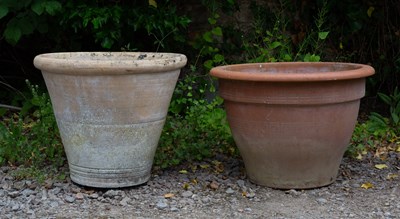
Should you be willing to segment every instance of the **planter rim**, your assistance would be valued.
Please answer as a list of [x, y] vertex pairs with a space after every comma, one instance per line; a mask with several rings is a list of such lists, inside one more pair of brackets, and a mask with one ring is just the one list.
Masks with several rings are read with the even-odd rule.
[[364, 78], [374, 74], [375, 70], [370, 66], [362, 64], [334, 62], [278, 62], [276, 63], [259, 63], [237, 64], [214, 67], [210, 72], [212, 76], [223, 79], [250, 81], [266, 81], [289, 82], [327, 81], [356, 79], [359, 78]]
[[34, 63], [35, 67], [43, 71], [50, 73], [78, 75], [98, 75], [144, 73], [156, 73], [162, 71], [170, 71], [179, 69], [186, 65], [187, 59], [185, 55], [176, 53], [137, 52], [60, 52], [56, 53], [48, 53], [37, 55], [34, 59]]

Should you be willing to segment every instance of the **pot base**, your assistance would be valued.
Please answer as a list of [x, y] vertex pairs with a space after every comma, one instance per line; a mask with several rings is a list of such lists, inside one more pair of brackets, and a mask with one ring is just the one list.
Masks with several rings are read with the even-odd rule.
[[133, 169], [98, 169], [82, 167], [74, 165], [69, 162], [70, 174], [71, 180], [76, 183], [82, 185], [91, 187], [102, 188], [117, 188], [133, 186], [138, 185], [145, 183], [150, 179], [151, 173], [151, 166], [140, 167]]

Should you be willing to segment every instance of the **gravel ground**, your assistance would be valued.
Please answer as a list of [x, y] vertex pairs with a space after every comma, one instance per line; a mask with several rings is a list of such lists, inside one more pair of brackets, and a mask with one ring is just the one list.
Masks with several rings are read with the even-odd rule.
[[[374, 158], [359, 160], [344, 158], [336, 181], [328, 187], [306, 190], [280, 190], [263, 187], [251, 183], [246, 177], [242, 161], [238, 159], [221, 156], [199, 163], [186, 164], [179, 167], [162, 170], [154, 170], [150, 181], [143, 185], [128, 188], [107, 190], [83, 187], [72, 183], [68, 177], [64, 181], [48, 180], [44, 183], [40, 184], [32, 180], [18, 180], [12, 177], [15, 168], [4, 166], [0, 168], [0, 218], [400, 218], [400, 190], [399, 186], [400, 178], [400, 157], [399, 153], [391, 152], [385, 161]], [[374, 166], [378, 164], [386, 164], [387, 168], [379, 169]]]

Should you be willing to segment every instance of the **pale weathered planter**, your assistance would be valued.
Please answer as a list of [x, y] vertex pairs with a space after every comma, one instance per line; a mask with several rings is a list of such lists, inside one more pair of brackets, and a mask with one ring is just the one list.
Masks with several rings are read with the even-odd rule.
[[217, 67], [211, 70], [211, 74], [219, 79], [219, 88], [220, 96], [225, 99], [225, 108], [234, 139], [239, 149], [244, 162], [249, 179], [257, 184], [284, 189], [298, 189], [318, 187], [330, 184], [335, 180], [342, 157], [348, 145], [355, 126], [358, 113], [360, 100], [365, 95], [365, 77], [374, 74], [374, 68], [365, 65], [345, 63], [296, 63], [264, 63], [231, 65]]
[[78, 184], [94, 187], [123, 187], [141, 184], [149, 180], [154, 156], [159, 139], [166, 117], [171, 97], [181, 69], [187, 62], [185, 55], [169, 53], [99, 52], [77, 52], [75, 53], [52, 53], [35, 56], [34, 62], [35, 66], [42, 71], [50, 96], [68, 161], [71, 179]]

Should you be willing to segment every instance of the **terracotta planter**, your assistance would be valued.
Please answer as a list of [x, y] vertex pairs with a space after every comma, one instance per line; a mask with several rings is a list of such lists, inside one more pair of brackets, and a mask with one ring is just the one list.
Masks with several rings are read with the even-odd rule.
[[34, 60], [35, 66], [41, 70], [49, 92], [57, 122], [69, 164], [71, 179], [78, 184], [94, 187], [123, 187], [137, 185], [145, 182], [149, 179], [155, 152], [164, 123], [172, 94], [179, 75], [180, 70], [186, 63], [186, 57], [180, 54], [164, 53], [99, 52], [79, 52], [75, 53], [53, 53], [38, 55]]
[[341, 160], [348, 144], [355, 126], [358, 113], [360, 100], [365, 95], [365, 77], [374, 74], [374, 69], [367, 65], [344, 63], [294, 63], [264, 63], [231, 65], [217, 67], [211, 70], [211, 74], [219, 79], [219, 88], [220, 96], [225, 99], [225, 108], [234, 139], [239, 149], [244, 162], [249, 179], [257, 184], [275, 188], [289, 189], [294, 188], [298, 189], [318, 187], [330, 184], [335, 180]]

